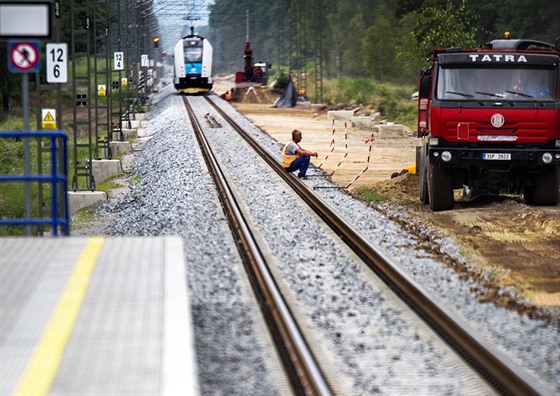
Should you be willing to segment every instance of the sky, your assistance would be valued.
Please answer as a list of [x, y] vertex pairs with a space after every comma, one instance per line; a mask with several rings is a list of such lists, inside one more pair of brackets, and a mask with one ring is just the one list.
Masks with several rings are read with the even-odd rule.
[[154, 10], [158, 18], [161, 40], [163, 48], [173, 48], [176, 42], [185, 35], [191, 33], [189, 31], [191, 24], [195, 27], [195, 34], [198, 27], [207, 25], [209, 12], [209, 5], [213, 4], [215, 0], [184, 0], [180, 1], [174, 0], [154, 0]]

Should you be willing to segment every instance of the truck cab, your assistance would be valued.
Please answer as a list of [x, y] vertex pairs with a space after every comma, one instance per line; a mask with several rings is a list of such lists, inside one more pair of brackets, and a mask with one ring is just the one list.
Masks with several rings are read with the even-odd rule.
[[480, 49], [464, 49], [454, 48], [433, 50], [432, 65], [420, 73], [418, 107], [418, 136], [422, 141], [417, 160], [420, 200], [429, 205], [433, 211], [453, 209], [454, 204], [454, 189], [462, 189], [467, 198], [480, 193], [498, 194], [505, 193], [522, 193], [527, 204], [544, 205], [558, 205], [560, 196], [560, 49], [554, 45], [533, 40], [505, 40], [493, 40]]

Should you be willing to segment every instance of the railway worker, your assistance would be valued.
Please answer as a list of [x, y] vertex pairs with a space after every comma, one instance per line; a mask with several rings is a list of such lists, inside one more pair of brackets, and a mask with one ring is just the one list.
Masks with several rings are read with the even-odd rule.
[[318, 153], [313, 151], [309, 151], [302, 148], [299, 143], [302, 139], [302, 132], [298, 130], [292, 130], [292, 140], [284, 146], [282, 154], [283, 154], [282, 165], [289, 173], [299, 170], [298, 177], [300, 178], [304, 178], [310, 163], [310, 156], [318, 157]]

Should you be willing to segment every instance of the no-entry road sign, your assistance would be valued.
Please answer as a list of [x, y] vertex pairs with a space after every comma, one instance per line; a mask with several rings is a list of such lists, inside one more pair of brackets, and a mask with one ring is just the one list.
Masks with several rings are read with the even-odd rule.
[[29, 41], [19, 42], [11, 41], [8, 45], [8, 68], [11, 73], [31, 73], [38, 72], [40, 67], [40, 58], [39, 43], [36, 41]]

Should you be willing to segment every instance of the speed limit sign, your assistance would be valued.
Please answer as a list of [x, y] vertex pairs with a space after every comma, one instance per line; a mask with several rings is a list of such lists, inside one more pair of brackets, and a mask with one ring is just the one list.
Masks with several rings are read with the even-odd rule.
[[60, 43], [58, 44], [50, 43], [46, 44], [47, 72], [47, 83], [67, 83], [67, 56], [68, 52], [66, 43]]

